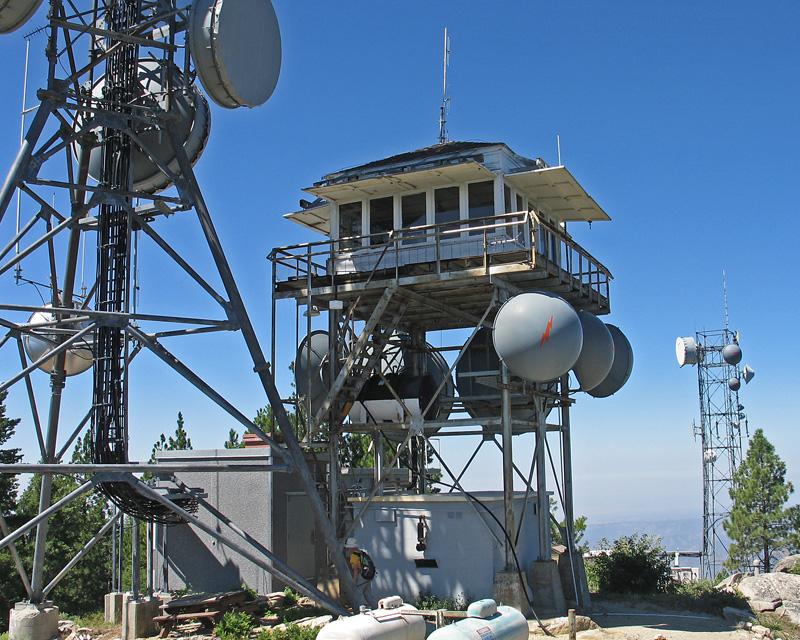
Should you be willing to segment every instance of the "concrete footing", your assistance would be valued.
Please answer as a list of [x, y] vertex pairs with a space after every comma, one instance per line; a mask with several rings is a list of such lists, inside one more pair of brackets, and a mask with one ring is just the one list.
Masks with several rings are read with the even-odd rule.
[[113, 624], [120, 624], [122, 620], [122, 613], [124, 598], [124, 594], [120, 592], [113, 592], [104, 595], [104, 616], [105, 622]]
[[513, 607], [519, 610], [526, 618], [532, 616], [532, 610], [530, 606], [528, 598], [529, 590], [526, 577], [523, 573], [520, 580], [520, 573], [513, 571], [500, 571], [495, 574], [493, 585], [493, 598], [497, 603]]
[[130, 599], [132, 594], [126, 594], [122, 609], [122, 640], [134, 640], [138, 638], [150, 637], [156, 634], [156, 628], [152, 618], [159, 614], [160, 599], [143, 597], [136, 600]]
[[579, 551], [574, 552], [571, 559], [569, 554], [566, 550], [559, 554], [557, 560], [560, 578], [563, 590], [564, 598], [568, 607], [577, 609], [584, 614], [591, 612], [591, 601], [583, 558]]
[[546, 615], [564, 616], [567, 611], [557, 563], [551, 560], [532, 561], [529, 572], [529, 582], [533, 596], [533, 603], [539, 616]]
[[58, 637], [58, 628], [59, 610], [50, 601], [39, 605], [24, 602], [16, 604], [14, 609], [10, 610], [9, 625], [9, 640], [52, 640]]

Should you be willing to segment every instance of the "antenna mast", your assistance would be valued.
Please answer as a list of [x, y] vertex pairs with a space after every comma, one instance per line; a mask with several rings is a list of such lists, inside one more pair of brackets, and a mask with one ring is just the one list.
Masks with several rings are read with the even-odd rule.
[[446, 116], [450, 99], [448, 96], [447, 75], [447, 69], [449, 65], [449, 57], [450, 51], [449, 47], [450, 41], [447, 32], [447, 28], [445, 28], [444, 43], [443, 83], [443, 101], [440, 109], [439, 128], [439, 144], [449, 141], [446, 125]]
[[726, 277], [724, 269], [723, 272], [723, 288], [724, 298], [725, 312], [726, 330], [729, 329], [729, 323], [728, 304], [726, 282]]

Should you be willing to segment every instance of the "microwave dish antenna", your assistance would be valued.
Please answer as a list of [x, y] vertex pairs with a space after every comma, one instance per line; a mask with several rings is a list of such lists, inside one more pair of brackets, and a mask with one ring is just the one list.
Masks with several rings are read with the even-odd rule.
[[583, 338], [583, 343], [579, 357], [573, 369], [582, 391], [588, 391], [599, 385], [610, 373], [614, 359], [614, 341], [607, 325], [595, 315], [589, 312], [579, 311], [578, 315], [581, 323]]
[[270, 0], [238, 0], [234, 2], [219, 0], [194, 0], [190, 13], [188, 29], [188, 44], [197, 72], [203, 87], [214, 102], [224, 108], [232, 109], [244, 106], [251, 108], [264, 104], [271, 96], [278, 82], [281, 64], [281, 38], [276, 14]]
[[[176, 122], [175, 127], [176, 133], [192, 166], [196, 165], [204, 150], [210, 134], [211, 114], [207, 101], [198, 87], [187, 84], [181, 71], [174, 65], [164, 65], [161, 60], [149, 59], [139, 59], [138, 70], [138, 82], [142, 92], [142, 106], [153, 110], [157, 117], [168, 113]], [[135, 146], [132, 152], [133, 176], [133, 189], [147, 193], [158, 193], [173, 185], [173, 177], [161, 170], [153, 158], [158, 158], [174, 176], [180, 175], [179, 160], [168, 138], [159, 127], [149, 123], [139, 122], [134, 125], [135, 134], [143, 147]], [[98, 182], [102, 175], [103, 166], [101, 146], [93, 147], [90, 157], [89, 175]], [[98, 99], [102, 98], [105, 87], [105, 79], [101, 78], [93, 92]]]
[[593, 397], [600, 398], [608, 397], [619, 391], [626, 383], [632, 373], [634, 358], [632, 347], [626, 336], [616, 325], [606, 324], [614, 343], [614, 355], [611, 368], [607, 376], [596, 386], [586, 392]]
[[494, 348], [511, 373], [531, 382], [548, 382], [558, 379], [575, 365], [580, 354], [583, 342], [583, 330], [577, 313], [571, 305], [559, 296], [541, 291], [519, 293], [506, 301], [496, 314], [493, 331]]
[[6, 0], [0, 7], [0, 34], [6, 34], [14, 32], [30, 20], [36, 12], [42, 3], [42, 0]]

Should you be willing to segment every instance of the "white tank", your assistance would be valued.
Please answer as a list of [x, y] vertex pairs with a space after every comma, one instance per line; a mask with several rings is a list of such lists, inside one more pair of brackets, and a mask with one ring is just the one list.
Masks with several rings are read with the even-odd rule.
[[614, 342], [610, 332], [606, 325], [592, 313], [581, 311], [578, 314], [581, 322], [583, 337], [583, 344], [580, 355], [573, 369], [582, 391], [587, 391], [599, 385], [610, 372], [614, 358]]
[[322, 628], [317, 636], [317, 640], [424, 640], [426, 628], [423, 616], [413, 614], [417, 609], [411, 605], [403, 603], [399, 596], [393, 596], [379, 601], [377, 609], [349, 617], [342, 617]]
[[578, 315], [570, 304], [558, 296], [539, 291], [518, 294], [510, 299], [500, 308], [495, 319], [493, 331], [493, 340], [496, 352], [513, 374], [532, 382], [547, 382], [555, 380], [570, 370], [578, 360], [583, 342], [583, 333]]
[[[26, 333], [23, 338], [24, 347], [29, 359], [34, 362], [45, 356], [57, 345], [57, 337], [65, 332], [75, 331], [71, 329], [61, 329], [57, 330], [50, 328], [43, 328], [33, 333]], [[85, 338], [67, 350], [65, 361], [65, 371], [67, 376], [77, 375], [91, 368], [93, 364], [93, 354], [91, 340]], [[33, 314], [28, 323], [32, 325], [42, 325], [56, 321], [54, 314], [42, 310]], [[54, 358], [50, 358], [38, 367], [49, 374], [55, 364]], [[81, 329], [88, 325], [82, 323], [78, 326]], [[75, 327], [74, 323], [68, 326]]]
[[529, 630], [526, 618], [519, 610], [509, 606], [497, 606], [493, 599], [485, 599], [470, 604], [467, 610], [468, 617], [438, 629], [430, 634], [428, 640], [527, 640], [529, 636]]

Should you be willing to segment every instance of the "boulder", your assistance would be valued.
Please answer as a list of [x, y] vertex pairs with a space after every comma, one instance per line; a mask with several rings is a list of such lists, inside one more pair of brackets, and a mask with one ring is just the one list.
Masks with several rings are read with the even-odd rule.
[[739, 583], [738, 588], [742, 595], [749, 600], [764, 601], [770, 601], [781, 600], [784, 604], [791, 603], [800, 603], [800, 576], [786, 573], [769, 573], [745, 578]]
[[734, 593], [736, 592], [735, 587], [746, 577], [752, 576], [753, 574], [748, 572], [746, 573], [741, 572], [730, 575], [714, 587], [718, 590]]
[[748, 621], [754, 617], [751, 611], [740, 609], [733, 607], [723, 607], [723, 617], [727, 620], [734, 622]]
[[787, 573], [791, 572], [800, 566], [800, 555], [789, 555], [777, 562], [773, 569], [773, 573]]
[[756, 600], [749, 600], [748, 603], [752, 611], [757, 612], [771, 612], [775, 611], [778, 607], [782, 605], [782, 601], [777, 599], [768, 601]]
[[775, 613], [780, 616], [788, 619], [795, 624], [800, 625], [800, 603], [794, 602], [785, 602], [782, 606], [777, 609]]
[[[570, 629], [568, 616], [566, 616], [542, 620], [543, 624], [549, 633], [555, 635], [561, 635], [568, 634]], [[588, 617], [581, 615], [576, 615], [576, 633], [599, 628], [597, 624]], [[528, 624], [530, 633], [534, 635], [544, 635], [544, 632], [536, 621], [529, 621]]]

